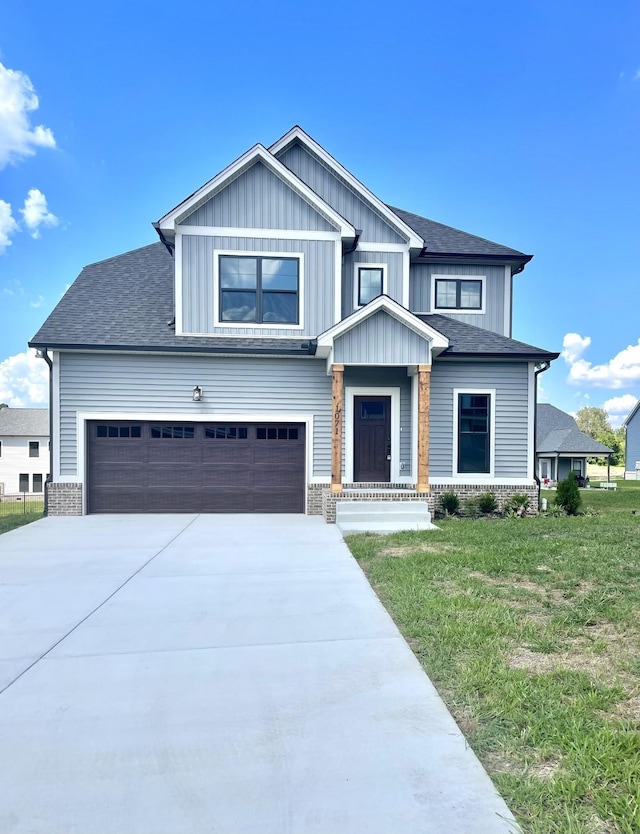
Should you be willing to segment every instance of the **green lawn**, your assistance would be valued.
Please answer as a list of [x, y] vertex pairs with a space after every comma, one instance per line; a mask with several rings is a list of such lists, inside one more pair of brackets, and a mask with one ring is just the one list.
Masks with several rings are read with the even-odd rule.
[[610, 834], [638, 834], [640, 826], [640, 482], [622, 482], [617, 492], [582, 491], [583, 500], [599, 514], [578, 517], [478, 520], [449, 519], [437, 522], [442, 530], [387, 536], [361, 535], [348, 538], [349, 546], [527, 834]]
[[7, 532], [18, 527], [39, 519], [43, 517], [44, 513], [44, 501], [28, 501], [25, 506], [22, 502], [4, 501], [0, 505], [0, 534]]

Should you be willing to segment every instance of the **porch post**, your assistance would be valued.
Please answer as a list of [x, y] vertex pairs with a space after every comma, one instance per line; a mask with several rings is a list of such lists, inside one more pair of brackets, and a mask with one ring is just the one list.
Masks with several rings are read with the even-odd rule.
[[342, 493], [342, 451], [343, 429], [343, 384], [344, 364], [333, 364], [331, 368], [332, 372], [332, 434], [331, 457], [331, 493]]
[[430, 383], [431, 365], [418, 365], [418, 446], [417, 479], [416, 487], [418, 492], [429, 492], [429, 426], [430, 404]]

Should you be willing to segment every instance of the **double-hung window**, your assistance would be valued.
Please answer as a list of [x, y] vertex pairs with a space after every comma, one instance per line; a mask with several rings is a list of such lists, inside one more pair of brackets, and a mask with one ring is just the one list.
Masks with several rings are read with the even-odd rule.
[[29, 441], [29, 457], [35, 458], [39, 457], [39, 441]]
[[219, 255], [219, 318], [221, 322], [269, 324], [298, 324], [300, 317], [300, 263], [299, 258], [256, 256]]
[[433, 276], [434, 284], [434, 298], [433, 309], [440, 310], [480, 313], [484, 311], [484, 279], [480, 277], [471, 279], [443, 276]]
[[493, 468], [491, 459], [492, 451], [491, 422], [492, 394], [483, 392], [456, 392], [457, 398], [455, 405], [457, 409], [457, 471], [460, 475], [464, 473], [475, 474], [489, 474]]

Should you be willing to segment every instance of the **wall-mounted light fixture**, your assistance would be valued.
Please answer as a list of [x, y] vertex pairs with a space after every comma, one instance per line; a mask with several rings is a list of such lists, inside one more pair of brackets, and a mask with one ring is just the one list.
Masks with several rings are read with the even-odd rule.
[[203, 396], [203, 390], [201, 386], [198, 385], [194, 387], [193, 392], [192, 398], [194, 402], [198, 402], [202, 400]]

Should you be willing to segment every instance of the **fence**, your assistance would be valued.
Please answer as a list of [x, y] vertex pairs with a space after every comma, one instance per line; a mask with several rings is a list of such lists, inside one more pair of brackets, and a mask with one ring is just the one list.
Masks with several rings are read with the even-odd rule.
[[4, 494], [0, 495], [0, 517], [21, 514], [42, 514], [44, 511], [44, 497], [42, 493], [20, 493], [18, 494]]

